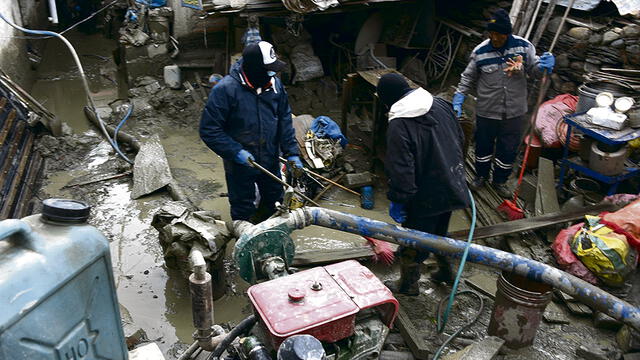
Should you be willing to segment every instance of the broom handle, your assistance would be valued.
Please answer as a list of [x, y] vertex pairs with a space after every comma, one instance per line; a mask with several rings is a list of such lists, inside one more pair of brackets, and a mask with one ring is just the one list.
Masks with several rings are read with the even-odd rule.
[[[531, 126], [527, 142], [518, 180], [514, 194], [513, 201], [515, 205], [523, 178], [524, 172], [526, 168], [526, 164], [530, 152], [531, 142], [534, 134], [536, 122], [540, 106], [542, 103], [546, 94], [548, 78], [548, 73], [545, 68], [541, 82], [537, 100], [534, 112], [532, 113], [532, 117], [530, 121]], [[555, 46], [563, 26], [573, 5], [576, 0], [570, 0], [569, 4], [568, 4], [548, 51], [551, 52]]]

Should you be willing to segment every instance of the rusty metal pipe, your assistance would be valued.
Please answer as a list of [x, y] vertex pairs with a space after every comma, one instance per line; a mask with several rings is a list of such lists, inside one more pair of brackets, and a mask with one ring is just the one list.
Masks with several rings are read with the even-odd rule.
[[210, 274], [206, 271], [206, 263], [201, 251], [194, 248], [189, 255], [192, 265], [193, 272], [189, 278], [189, 286], [192, 304], [192, 312], [194, 328], [197, 330], [194, 336], [200, 347], [208, 351], [212, 351], [215, 347], [213, 343], [214, 333], [214, 306], [213, 301], [212, 278]]
[[[581, 302], [622, 322], [640, 331], [640, 309], [618, 298], [587, 282], [554, 267], [520, 256], [493, 248], [472, 244], [469, 249], [468, 261], [486, 265], [529, 278], [534, 281], [548, 284], [576, 298]], [[327, 209], [311, 207], [306, 207], [292, 211], [287, 217], [271, 219], [257, 225], [257, 229], [284, 223], [292, 230], [303, 228], [310, 225], [315, 225], [370, 237], [404, 246], [426, 251], [445, 256], [459, 258], [464, 251], [465, 242], [426, 233], [346, 213]]]

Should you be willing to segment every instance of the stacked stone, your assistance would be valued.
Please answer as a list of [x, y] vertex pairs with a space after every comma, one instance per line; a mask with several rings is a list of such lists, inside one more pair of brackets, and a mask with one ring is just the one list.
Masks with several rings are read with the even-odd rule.
[[[563, 28], [554, 52], [556, 56], [556, 70], [552, 76], [553, 89], [557, 93], [569, 93], [576, 94], [577, 88], [584, 80], [584, 75], [599, 71], [603, 68], [640, 69], [640, 25], [632, 24], [621, 27], [611, 26], [598, 29], [581, 26], [572, 26], [567, 25]], [[559, 17], [551, 21], [539, 47], [539, 52], [548, 47], [559, 24]]]

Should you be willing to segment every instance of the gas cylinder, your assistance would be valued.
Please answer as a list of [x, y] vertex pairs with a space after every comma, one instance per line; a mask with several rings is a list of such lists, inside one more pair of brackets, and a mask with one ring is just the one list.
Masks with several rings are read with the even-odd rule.
[[48, 199], [43, 202], [43, 213], [20, 219], [0, 220], [0, 310], [0, 359], [128, 359], [127, 349], [125, 344], [110, 257], [108, 240], [94, 227], [86, 223], [90, 209], [88, 205], [79, 201], [61, 199]]

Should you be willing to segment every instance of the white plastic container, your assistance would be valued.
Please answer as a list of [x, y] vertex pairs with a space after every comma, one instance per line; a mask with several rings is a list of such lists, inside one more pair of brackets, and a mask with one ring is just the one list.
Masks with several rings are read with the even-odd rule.
[[181, 89], [181, 71], [178, 65], [169, 65], [164, 67], [164, 81], [167, 86], [173, 89]]

